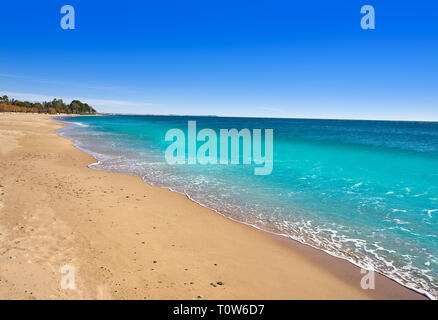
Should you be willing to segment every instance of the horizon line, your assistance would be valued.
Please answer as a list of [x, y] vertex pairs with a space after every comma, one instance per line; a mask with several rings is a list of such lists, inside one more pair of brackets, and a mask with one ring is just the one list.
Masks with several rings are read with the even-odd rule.
[[[412, 120], [400, 119], [402, 120], [394, 119], [366, 119], [344, 118], [329, 118], [307, 117], [287, 117], [289, 116], [281, 117], [257, 116], [244, 116], [222, 115], [204, 115], [196, 114], [192, 115], [188, 114], [162, 114], [140, 113], [129, 113], [107, 112], [97, 112], [96, 115], [110, 115], [133, 116], [157, 116], [168, 117], [172, 116], [179, 117], [205, 117], [236, 118], [247, 118], [266, 119], [305, 120], [320, 120], [343, 121], [369, 121], [392, 122], [417, 122], [434, 123], [438, 123], [438, 120]], [[92, 115], [85, 115], [88, 116], [94, 116]]]

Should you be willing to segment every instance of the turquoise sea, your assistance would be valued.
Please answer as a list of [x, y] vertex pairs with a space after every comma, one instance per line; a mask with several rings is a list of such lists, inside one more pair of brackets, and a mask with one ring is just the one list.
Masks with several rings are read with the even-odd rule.
[[[98, 162], [89, 166], [98, 169], [128, 173], [140, 176], [146, 182], [186, 194], [189, 198], [230, 218], [264, 230], [281, 234], [315, 247], [369, 269], [374, 269], [395, 280], [432, 298], [438, 297], [438, 123], [422, 122], [238, 118], [214, 117], [109, 115], [62, 118], [68, 125], [60, 130], [60, 134], [73, 140], [77, 147], [95, 156]], [[178, 128], [186, 132], [188, 120], [197, 122], [198, 129], [209, 128], [219, 133], [219, 129], [274, 129], [273, 172], [269, 175], [254, 175], [254, 165], [168, 165], [163, 154], [171, 142], [165, 141], [166, 130]]]

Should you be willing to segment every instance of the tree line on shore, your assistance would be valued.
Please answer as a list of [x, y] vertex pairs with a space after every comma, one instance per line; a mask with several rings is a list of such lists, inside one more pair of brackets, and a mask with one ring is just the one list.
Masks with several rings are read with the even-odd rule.
[[13, 99], [9, 99], [9, 97], [5, 95], [0, 96], [0, 112], [16, 112], [39, 113], [43, 113], [54, 114], [58, 113], [75, 114], [95, 114], [96, 110], [92, 107], [87, 104], [82, 102], [78, 100], [74, 100], [69, 104], [65, 104], [62, 99], [54, 99], [48, 102], [46, 101], [40, 103], [38, 102], [21, 101]]

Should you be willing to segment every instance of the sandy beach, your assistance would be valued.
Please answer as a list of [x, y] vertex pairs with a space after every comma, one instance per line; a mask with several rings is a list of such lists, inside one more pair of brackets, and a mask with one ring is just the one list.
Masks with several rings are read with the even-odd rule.
[[[55, 131], [63, 125], [51, 119], [49, 115], [0, 113], [0, 299], [425, 299], [420, 295], [377, 273], [374, 290], [363, 290], [360, 285], [363, 275], [356, 266], [317, 250], [282, 237], [277, 237], [225, 218], [189, 200], [183, 195], [146, 184], [138, 177], [89, 169], [88, 165], [96, 161], [93, 157], [75, 148], [70, 140], [58, 136]], [[74, 268], [75, 289], [62, 289], [60, 284], [63, 276], [61, 269], [65, 264]]]

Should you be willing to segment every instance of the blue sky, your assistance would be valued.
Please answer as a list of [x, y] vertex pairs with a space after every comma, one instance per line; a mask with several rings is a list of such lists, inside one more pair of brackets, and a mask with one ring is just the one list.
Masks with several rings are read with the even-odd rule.
[[[67, 100], [78, 98], [90, 103], [102, 112], [285, 117], [426, 120], [438, 120], [438, 1], [375, 0], [241, 1], [216, 0], [190, 1], [64, 1], [3, 1], [0, 5], [2, 16], [0, 23], [0, 91], [18, 99], [39, 100], [57, 97]], [[366, 4], [374, 5], [376, 13], [376, 30], [362, 30], [360, 8]], [[65, 3], [75, 7], [76, 30], [62, 30], [60, 9]]]

